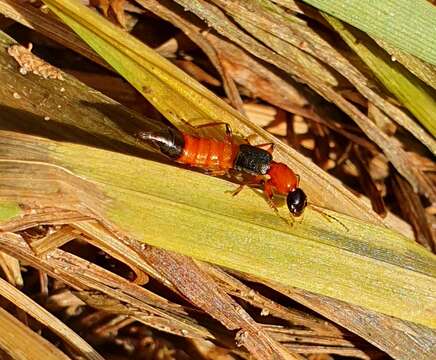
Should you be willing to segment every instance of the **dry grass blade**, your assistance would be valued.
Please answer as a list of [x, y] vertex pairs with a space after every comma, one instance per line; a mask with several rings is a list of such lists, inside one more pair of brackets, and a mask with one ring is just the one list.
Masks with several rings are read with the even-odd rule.
[[97, 63], [103, 66], [108, 67], [107, 63], [105, 62], [76, 35], [66, 26], [53, 18], [49, 17], [38, 9], [34, 7], [29, 3], [25, 2], [21, 3], [13, 0], [0, 0], [0, 11], [4, 16], [8, 17], [53, 39], [65, 45]]
[[[432, 200], [436, 199], [436, 195], [432, 186], [419, 169], [415, 167], [399, 144], [388, 137], [372, 123], [370, 119], [355, 106], [344, 98], [329, 82], [319, 79], [306, 69], [310, 68], [284, 59], [293, 59], [296, 51], [300, 57], [310, 56], [306, 52], [324, 62], [328, 68], [332, 67], [345, 76], [363, 95], [396, 121], [410, 131], [434, 153], [436, 153], [436, 141], [418, 126], [401, 110], [382, 98], [377, 92], [372, 89], [377, 87], [356, 68], [338, 51], [319, 35], [303, 23], [290, 16], [278, 8], [264, 5], [259, 1], [254, 3], [241, 0], [230, 3], [219, 0], [215, 0], [224, 10], [230, 13], [232, 17], [256, 38], [267, 44], [269, 48], [249, 38], [241, 31], [227, 20], [223, 14], [213, 22], [213, 26], [220, 32], [265, 61], [271, 62], [280, 68], [302, 79], [315, 90], [327, 99], [334, 103], [354, 120], [370, 139], [377, 143], [384, 151], [389, 159], [402, 175], [406, 177], [413, 186]], [[200, 1], [194, 6], [179, 0], [200, 16], [212, 17], [213, 10]], [[222, 26], [222, 22], [227, 22], [227, 27]]]
[[[337, 323], [343, 325], [355, 333], [363, 337], [379, 348], [385, 351], [394, 358], [404, 360], [429, 359], [433, 356], [436, 344], [435, 342], [436, 334], [435, 330], [428, 329], [411, 323], [406, 322], [398, 323], [395, 319], [388, 317], [380, 317], [378, 313], [368, 312], [360, 308], [339, 302], [333, 302], [329, 297], [315, 297], [310, 293], [296, 289], [282, 291], [297, 301], [320, 313], [325, 315]], [[352, 317], [345, 315], [350, 311], [354, 312]], [[385, 336], [388, 332], [391, 336]], [[337, 311], [332, 311], [333, 307]]]
[[[246, 191], [234, 199], [222, 193], [235, 187], [230, 182], [155, 162], [154, 155], [135, 148], [132, 136], [138, 128], [149, 128], [156, 124], [136, 118], [120, 107], [67, 77], [62, 81], [43, 81], [33, 76], [21, 77], [2, 52], [0, 62], [4, 70], [0, 76], [9, 86], [0, 91], [2, 101], [0, 155], [0, 215], [2, 230], [15, 231], [46, 223], [56, 231], [28, 244], [20, 237], [9, 235], [0, 241], [0, 249], [42, 271], [41, 284], [46, 294], [48, 274], [79, 291], [75, 293], [88, 304], [99, 309], [93, 319], [103, 319], [108, 313], [116, 315], [96, 326], [98, 334], [109, 334], [132, 324], [135, 319], [144, 324], [174, 334], [202, 341], [212, 339], [231, 349], [233, 337], [258, 358], [301, 358], [291, 352], [309, 353], [315, 351], [365, 358], [373, 350], [367, 344], [355, 349], [331, 324], [319, 325], [316, 317], [307, 318], [298, 312], [285, 309], [218, 269], [166, 251], [141, 244], [137, 240], [279, 283], [287, 288], [295, 286], [351, 302], [364, 308], [313, 295], [311, 302], [290, 292], [286, 294], [316, 309], [371, 340], [371, 318], [381, 322], [387, 338], [407, 322], [364, 309], [370, 309], [415, 322], [416, 334], [429, 334], [436, 325], [434, 303], [434, 257], [396, 233], [335, 214], [339, 222], [328, 222], [325, 217], [309, 208], [303, 220], [290, 227], [281, 222], [254, 192]], [[119, 68], [121, 72], [176, 122], [185, 115], [205, 114], [215, 119], [220, 109], [235, 124], [245, 124], [246, 120], [146, 48], [142, 48], [135, 42], [120, 45], [117, 31], [104, 32], [103, 25], [88, 31], [94, 15], [84, 14], [85, 22], [75, 16], [73, 6], [65, 17]], [[75, 255], [55, 247], [77, 237], [80, 243], [87, 241], [131, 268], [138, 284], [145, 284], [149, 275], [192, 304], [202, 309], [227, 327], [204, 326], [189, 316], [192, 309], [168, 302], [156, 294]], [[316, 330], [316, 334], [260, 325], [231, 296], [240, 299], [280, 319], [302, 324]], [[373, 342], [390, 354], [400, 355], [397, 341], [383, 341], [378, 331]], [[422, 346], [424, 354], [431, 341], [427, 335], [401, 352], [407, 357]], [[181, 109], [173, 109], [167, 94], [176, 95]], [[335, 332], [335, 338], [326, 338], [319, 334], [328, 330]], [[330, 314], [329, 309], [345, 309], [345, 314]], [[2, 35], [3, 49], [11, 41]], [[319, 89], [334, 98], [321, 84]], [[185, 31], [200, 30], [186, 25]], [[304, 162], [302, 168], [310, 169], [311, 164]], [[248, 355], [241, 349], [238, 353], [244, 357]], [[373, 217], [369, 211], [361, 217]], [[299, 334], [306, 343], [296, 340]], [[142, 58], [139, 49], [146, 50]]]
[[18, 288], [21, 288], [23, 285], [23, 280], [19, 261], [15, 258], [11, 256], [6, 253], [0, 252], [0, 265], [5, 275], [8, 282]]
[[212, 280], [207, 273], [203, 272], [192, 260], [180, 255], [166, 252], [156, 248], [146, 248], [147, 255], [147, 259], [177, 286], [178, 290], [193, 303], [218, 320], [229, 330], [237, 331], [236, 337], [236, 341], [239, 346], [245, 346], [256, 358], [263, 359], [294, 359], [299, 360], [303, 358], [297, 354], [286, 351], [284, 347], [270, 337], [245, 311]]
[[336, 327], [323, 320], [315, 318], [301, 311], [289, 308], [286, 308], [260, 294], [219, 268], [202, 262], [197, 262], [198, 266], [214, 278], [215, 282], [219, 283], [222, 288], [225, 289], [228, 294], [241, 299], [261, 309], [261, 315], [268, 315], [270, 314], [282, 319], [285, 319], [295, 324], [309, 328], [319, 334], [337, 335], [341, 333]]
[[114, 238], [105, 228], [96, 222], [92, 221], [93, 222], [76, 222], [71, 225], [83, 234], [82, 237], [89, 242], [131, 267], [131, 268], [135, 273], [135, 283], [140, 284], [145, 284], [148, 280], [146, 273], [165, 284], [165, 281], [156, 270], [143, 260], [143, 257], [140, 251], [135, 251], [130, 244], [124, 242]]
[[[247, 192], [234, 199], [222, 195], [231, 186], [222, 180], [124, 155], [111, 153], [111, 163], [107, 163], [108, 152], [77, 145], [55, 143], [24, 137], [3, 133], [2, 151], [5, 155], [2, 168], [5, 188], [13, 189], [13, 193], [4, 192], [0, 194], [5, 200], [18, 196], [29, 187], [43, 191], [45, 202], [58, 202], [61, 194], [72, 201], [73, 209], [77, 201], [84, 212], [92, 211], [103, 223], [110, 222], [119, 226], [132, 236], [151, 244], [272, 280], [345, 300], [430, 326], [435, 326], [431, 306], [433, 278], [434, 260], [425, 250], [387, 229], [372, 227], [346, 217], [339, 218], [349, 229], [346, 233], [339, 224], [331, 224], [315, 212], [302, 223], [291, 228], [265, 206], [262, 199]], [[14, 160], [18, 143], [20, 149], [46, 149], [44, 157], [52, 157], [53, 166], [35, 158], [20, 162]], [[83, 177], [80, 181], [60, 168], [61, 164]], [[149, 177], [138, 177], [138, 172], [146, 170]], [[34, 175], [30, 184], [26, 175], [30, 170]], [[101, 199], [103, 193], [110, 194], [110, 201]], [[121, 166], [123, 170], [123, 177], [116, 177]], [[186, 185], [182, 193], [178, 192], [181, 183]], [[20, 150], [21, 160], [29, 157]], [[170, 238], [165, 235], [164, 228], [171, 232]], [[83, 182], [83, 178], [91, 180], [93, 184]], [[166, 221], [173, 218], [171, 226]], [[161, 181], [156, 184], [158, 173]], [[232, 239], [226, 235], [232, 231]], [[303, 259], [311, 259], [310, 264]], [[18, 173], [10, 172], [15, 168]], [[325, 236], [327, 227], [329, 236]]]
[[[211, 32], [204, 35], [213, 46], [227, 71], [232, 77], [237, 82], [253, 92], [254, 97], [259, 98], [288, 111], [305, 116], [307, 115], [307, 110], [303, 111], [303, 107], [308, 104], [308, 100], [297, 88], [297, 84], [293, 82], [291, 78], [285, 79], [279, 76], [266, 66], [261, 64], [242, 50], [230, 42]], [[270, 91], [272, 87], [275, 91]]]
[[78, 234], [74, 232], [72, 228], [68, 226], [65, 226], [60, 229], [56, 231], [54, 231], [39, 239], [32, 241], [30, 245], [35, 254], [40, 255], [46, 252], [61, 246], [70, 241], [76, 238]]
[[[80, 354], [87, 359], [100, 360], [104, 360], [95, 350], [73, 331], [63, 323], [38, 304], [29, 298], [20, 291], [10, 284], [2, 279], [0, 279], [0, 295], [12, 302], [16, 306], [26, 312], [41, 323], [50, 329]], [[9, 236], [4, 234], [5, 235], [1, 235], [2, 240]], [[6, 339], [3, 331], [0, 338]], [[30, 337], [23, 336], [23, 339], [33, 339]], [[15, 340], [16, 339], [20, 338], [14, 333]], [[6, 312], [0, 308], [0, 312]], [[2, 319], [0, 323], [5, 324]], [[30, 359], [32, 357], [26, 357], [26, 359]]]
[[[313, 202], [320, 206], [328, 204], [332, 209], [350, 214], [362, 219], [376, 223], [381, 223], [380, 219], [362, 202], [357, 199], [334, 179], [328, 176], [305, 158], [276, 140], [270, 135], [249, 123], [247, 119], [189, 77], [143, 44], [128, 36], [87, 9], [69, 1], [61, 1], [49, 0], [45, 2], [51, 5], [56, 12], [78, 32], [89, 42], [91, 46], [96, 48], [104, 58], [134, 86], [166, 117], [174, 123], [184, 128], [183, 119], [194, 122], [203, 118], [205, 122], [218, 120], [227, 122], [242, 135], [247, 136], [255, 132], [260, 135], [260, 140], [266, 142], [271, 141], [276, 143], [276, 156], [278, 160], [288, 163], [301, 175], [302, 185]], [[209, 135], [219, 136], [217, 129]], [[118, 41], [122, 38], [123, 42]]]
[[434, 252], [436, 251], [436, 240], [433, 235], [430, 228], [430, 224], [428, 220], [424, 209], [421, 203], [418, 195], [413, 192], [408, 183], [403, 180], [400, 176], [396, 174], [393, 179], [394, 185], [394, 193], [398, 201], [401, 210], [406, 218], [408, 218], [410, 223], [412, 224], [416, 234], [416, 241]]
[[[0, 308], [0, 349], [4, 351], [8, 356], [7, 359], [22, 360], [38, 360], [42, 359], [53, 360], [67, 360], [71, 358], [67, 356], [57, 348], [39, 335], [33, 332], [26, 326], [2, 308]], [[2, 353], [0, 355], [3, 359]]]
[[[84, 300], [89, 300], [90, 305], [111, 312], [117, 310], [113, 304], [119, 305], [118, 310], [124, 305], [123, 312], [137, 318], [142, 322], [152, 327], [178, 335], [191, 337], [208, 338], [214, 337], [206, 329], [190, 320], [181, 306], [175, 306], [161, 299], [157, 299], [156, 295], [142, 288], [137, 286], [114, 274], [78, 257], [58, 249], [54, 250], [42, 257], [35, 256], [28, 244], [19, 236], [7, 233], [0, 236], [0, 245], [1, 249], [47, 273], [51, 276], [59, 279], [73, 288], [80, 291], [78, 295]], [[88, 294], [82, 291], [92, 289], [94, 290]], [[30, 314], [38, 318], [31, 312]]]
[[199, 48], [203, 50], [220, 74], [223, 80], [224, 89], [232, 105], [238, 110], [242, 111], [242, 102], [233, 80], [225, 70], [213, 47], [201, 33], [201, 28], [199, 25], [185, 19], [185, 15], [183, 12], [175, 10], [175, 7], [168, 2], [163, 3], [155, 0], [138, 0], [137, 3], [143, 6], [157, 15], [170, 22], [179, 28], [197, 44]]
[[357, 146], [353, 146], [353, 152], [352, 157], [353, 163], [357, 168], [360, 174], [359, 179], [367, 195], [371, 200], [372, 205], [374, 210], [383, 217], [387, 215], [387, 210], [384, 203], [381, 193], [378, 189], [376, 184], [372, 178], [369, 172], [368, 165], [363, 156], [363, 155]]
[[435, 345], [435, 330], [420, 326], [406, 321], [402, 321], [376, 312], [368, 311], [359, 307], [327, 297], [315, 295], [303, 290], [294, 288], [286, 288], [276, 283], [267, 282], [252, 276], [244, 275], [244, 278], [254, 282], [264, 283], [273, 289], [287, 296], [340, 325], [365, 339], [378, 348], [384, 351], [395, 359], [408, 360], [425, 359], [430, 358], [434, 351]]

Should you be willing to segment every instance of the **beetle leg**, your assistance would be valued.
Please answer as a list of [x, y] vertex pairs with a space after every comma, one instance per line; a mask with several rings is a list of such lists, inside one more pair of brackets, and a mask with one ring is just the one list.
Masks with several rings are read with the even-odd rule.
[[236, 189], [232, 191], [228, 191], [233, 197], [238, 195], [243, 189], [246, 185], [247, 184], [243, 184], [239, 185]]
[[206, 175], [215, 176], [213, 177], [223, 176], [227, 174], [229, 172], [225, 170], [206, 170], [205, 173]]
[[271, 154], [273, 153], [275, 146], [275, 144], [271, 142], [267, 143], [266, 143], [255, 145], [255, 146], [260, 148], [269, 147], [264, 149], [265, 150]]
[[[271, 142], [259, 144], [253, 144], [252, 141], [253, 141], [257, 138], [257, 134], [251, 134], [245, 138], [245, 140], [248, 144], [256, 147], [261, 148], [267, 151], [271, 154], [273, 153], [275, 146], [275, 144]], [[265, 148], [266, 146], [268, 148]]]
[[280, 215], [277, 207], [273, 200], [274, 190], [273, 192], [273, 187], [270, 182], [271, 181], [266, 181], [264, 185], [264, 194], [267, 202], [270, 207], [274, 210], [275, 214], [281, 218], [287, 225], [293, 226], [294, 220], [295, 219], [291, 216], [286, 218]]
[[186, 125], [190, 127], [194, 130], [197, 130], [209, 127], [215, 127], [224, 125], [226, 130], [226, 141], [231, 142], [233, 136], [231, 127], [228, 123], [224, 122], [213, 122], [197, 125], [193, 125], [183, 119], [181, 119]]
[[258, 187], [265, 181], [265, 177], [263, 176], [255, 176], [253, 180], [253, 181], [248, 182], [244, 182], [239, 185], [235, 190], [231, 191], [229, 191], [233, 197], [239, 194], [246, 186], [251, 187]]
[[266, 181], [264, 185], [264, 194], [267, 202], [272, 209], [277, 213], [278, 213], [278, 211], [277, 207], [273, 201], [273, 199], [272, 199], [274, 194], [273, 191], [273, 186], [272, 186], [270, 181]]

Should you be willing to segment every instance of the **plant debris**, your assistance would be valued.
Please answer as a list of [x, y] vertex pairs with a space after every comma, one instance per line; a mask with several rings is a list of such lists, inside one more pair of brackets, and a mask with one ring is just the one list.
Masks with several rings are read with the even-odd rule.
[[45, 79], [51, 79], [64, 80], [62, 74], [59, 70], [37, 57], [31, 53], [33, 46], [30, 42], [27, 48], [20, 45], [13, 45], [8, 48], [8, 52], [17, 62], [20, 66], [20, 70], [19, 70], [22, 75], [25, 75], [30, 72], [34, 74], [42, 77]]
[[[53, 14], [43, 1], [0, 1], [1, 20], [2, 42], [1, 66], [9, 71], [1, 76], [4, 86], [0, 132], [5, 136], [0, 147], [0, 318], [0, 356], [35, 358], [80, 359], [217, 359], [221, 360], [256, 359], [336, 360], [347, 358], [374, 360], [388, 357], [415, 360], [431, 358], [436, 337], [435, 330], [328, 297], [262, 279], [141, 243], [99, 217], [108, 201], [98, 186], [113, 187], [98, 177], [94, 184], [71, 174], [62, 167], [46, 162], [45, 154], [32, 144], [29, 136], [76, 144], [89, 145], [123, 154], [163, 161], [157, 155], [139, 147], [132, 135], [144, 126], [170, 126], [162, 114], [176, 110], [157, 106], [159, 97], [168, 97], [181, 89], [142, 89], [142, 95]], [[434, 106], [436, 66], [401, 51], [382, 40], [374, 39], [300, 1], [148, 0], [93, 0], [80, 2], [150, 47], [233, 107], [245, 122], [237, 125], [236, 136], [258, 143], [273, 135], [295, 150], [295, 156], [279, 147], [274, 155], [281, 161], [293, 161], [308, 172], [300, 174], [315, 203], [338, 210], [357, 195], [354, 217], [361, 211], [361, 219], [391, 227], [430, 252], [436, 253], [436, 169], [434, 159], [436, 143], [427, 120], [428, 112], [419, 110], [419, 101]], [[62, 88], [48, 80], [36, 87], [31, 76], [10, 75], [11, 56], [20, 67], [16, 73], [64, 81]], [[383, 259], [387, 262], [406, 261], [419, 269], [429, 265], [413, 254], [400, 254], [398, 259]], [[12, 168], [12, 163], [31, 166], [38, 186], [28, 187], [22, 167]], [[386, 80], [394, 77], [400, 86], [405, 78], [408, 84], [399, 90]], [[306, 266], [316, 266], [317, 258], [298, 259]], [[378, 53], [385, 62], [374, 68], [373, 57]], [[325, 173], [324, 182], [313, 182], [310, 177]], [[8, 42], [6, 34], [29, 47]], [[336, 183], [351, 195], [337, 194]], [[308, 158], [316, 170], [310, 171], [304, 167]], [[138, 194], [125, 188], [125, 199]], [[428, 305], [429, 318], [435, 310]], [[341, 199], [334, 204], [324, 199]], [[373, 257], [384, 256], [388, 248]]]

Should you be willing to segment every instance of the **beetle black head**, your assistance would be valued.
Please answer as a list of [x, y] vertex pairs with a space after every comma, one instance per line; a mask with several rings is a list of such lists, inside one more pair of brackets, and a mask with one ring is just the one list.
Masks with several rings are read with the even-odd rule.
[[288, 193], [287, 198], [287, 205], [292, 215], [297, 217], [301, 215], [307, 205], [307, 199], [306, 195], [302, 189], [300, 188], [296, 188], [296, 189]]

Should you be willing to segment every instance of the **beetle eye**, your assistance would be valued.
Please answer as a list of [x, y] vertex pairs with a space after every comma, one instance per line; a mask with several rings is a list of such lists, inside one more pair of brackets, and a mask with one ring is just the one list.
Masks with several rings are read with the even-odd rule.
[[288, 193], [287, 198], [287, 205], [292, 215], [297, 217], [301, 215], [307, 205], [307, 197], [303, 190], [300, 188], [296, 188], [296, 189]]

